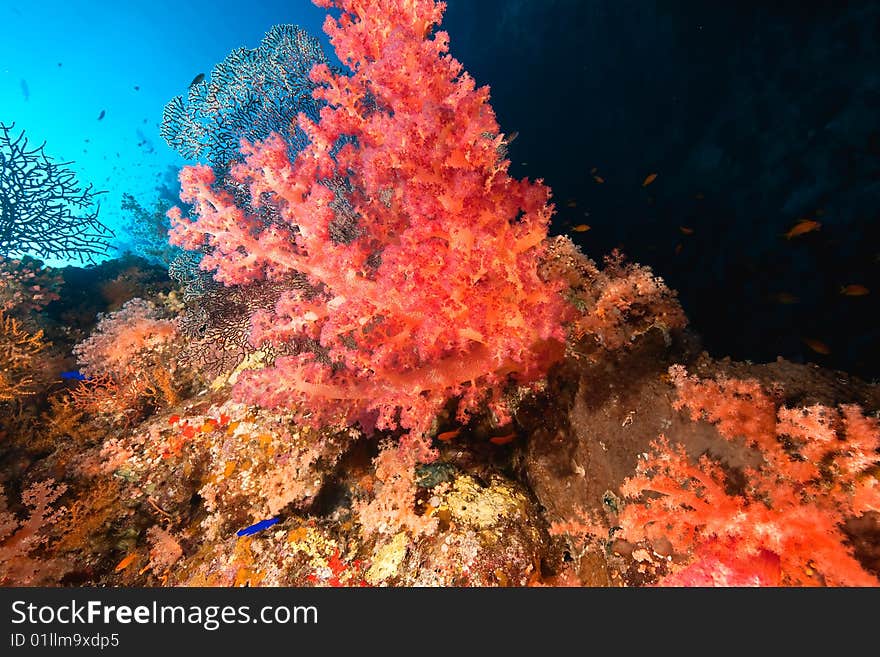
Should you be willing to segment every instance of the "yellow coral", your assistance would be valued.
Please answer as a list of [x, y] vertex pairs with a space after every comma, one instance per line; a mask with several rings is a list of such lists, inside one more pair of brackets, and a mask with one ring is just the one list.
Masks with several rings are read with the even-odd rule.
[[406, 532], [399, 532], [391, 540], [376, 551], [372, 564], [366, 573], [365, 580], [371, 584], [378, 585], [396, 574], [406, 555], [409, 541]]
[[27, 332], [16, 319], [8, 316], [0, 309], [0, 402], [10, 401], [25, 395], [35, 394], [33, 373], [37, 370], [36, 358], [49, 346], [43, 340], [42, 329], [32, 334]]
[[492, 477], [488, 487], [481, 486], [472, 476], [464, 475], [456, 478], [442, 505], [449, 509], [453, 518], [464, 525], [479, 529], [489, 529], [495, 527], [504, 519], [513, 518], [527, 519], [528, 500], [519, 490], [499, 477]]

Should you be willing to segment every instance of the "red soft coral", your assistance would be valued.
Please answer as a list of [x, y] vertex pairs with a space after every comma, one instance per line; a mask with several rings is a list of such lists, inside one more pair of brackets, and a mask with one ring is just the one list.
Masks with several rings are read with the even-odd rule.
[[[315, 94], [327, 102], [317, 123], [300, 114], [298, 122], [309, 142], [291, 161], [288, 146], [277, 134], [257, 144], [243, 144], [244, 162], [233, 166], [230, 177], [250, 190], [251, 207], [238, 206], [231, 194], [219, 187], [207, 167], [191, 167], [182, 173], [182, 199], [193, 204], [198, 218], [192, 221], [173, 211], [172, 242], [187, 249], [209, 248], [200, 265], [228, 286], [263, 280], [282, 283], [304, 273], [310, 284], [285, 290], [273, 309], [252, 315], [251, 342], [276, 357], [267, 367], [243, 372], [235, 386], [239, 398], [269, 406], [308, 404], [308, 419], [316, 425], [333, 419], [426, 433], [435, 414], [450, 397], [460, 396], [459, 417], [463, 420], [491, 390], [513, 378], [524, 385], [536, 381], [561, 354], [567, 310], [556, 283], [548, 283], [537, 274], [552, 210], [546, 185], [509, 177], [503, 153], [504, 140], [488, 101], [488, 88], [479, 88], [448, 53], [448, 35], [432, 31], [442, 15], [443, 5], [432, 1], [342, 0], [318, 3], [342, 10], [338, 19], [327, 18], [325, 26], [338, 55], [352, 72], [345, 75], [317, 65], [311, 77], [323, 85]], [[274, 221], [263, 221], [258, 206], [270, 208]]]
[[688, 567], [661, 582], [670, 585], [759, 584], [878, 586], [880, 580], [863, 568], [852, 552], [841, 523], [869, 511], [880, 511], [880, 492], [873, 469], [880, 458], [880, 430], [876, 419], [864, 416], [858, 406], [846, 405], [838, 409], [821, 406], [779, 409], [757, 382], [723, 379], [712, 381], [689, 377], [681, 366], [670, 371], [680, 394], [675, 407], [689, 410], [692, 418], [711, 421], [725, 439], [742, 438], [763, 457], [763, 465], [745, 471], [745, 487], [737, 491], [718, 463], [705, 456], [693, 464], [682, 447], [671, 446], [663, 437], [653, 445], [653, 452], [640, 462], [636, 474], [625, 482], [620, 491], [631, 500], [619, 517], [622, 536], [631, 541], [669, 540], [677, 553], [692, 555]]

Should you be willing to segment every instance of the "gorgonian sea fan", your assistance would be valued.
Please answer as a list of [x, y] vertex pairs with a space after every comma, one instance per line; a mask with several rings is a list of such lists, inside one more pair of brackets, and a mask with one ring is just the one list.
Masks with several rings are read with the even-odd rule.
[[238, 48], [230, 52], [205, 79], [191, 86], [186, 96], [176, 96], [165, 106], [160, 133], [169, 146], [186, 158], [205, 159], [214, 167], [225, 168], [232, 162], [241, 159], [240, 146], [241, 138], [253, 142], [267, 137], [273, 132], [279, 133], [295, 149], [303, 143], [304, 135], [296, 129], [296, 116], [300, 111], [316, 119], [320, 104], [311, 96], [316, 85], [307, 77], [314, 64], [327, 62], [318, 40], [295, 25], [274, 25], [255, 49]]
[[44, 145], [30, 147], [23, 131], [15, 138], [11, 132], [15, 126], [0, 124], [0, 257], [28, 255], [44, 258], [76, 259], [82, 262], [93, 262], [99, 257], [107, 254], [112, 231], [98, 220], [99, 207], [94, 198], [102, 192], [93, 191], [92, 185], [83, 187], [77, 180], [74, 172], [66, 167], [71, 162], [56, 162], [44, 152]]

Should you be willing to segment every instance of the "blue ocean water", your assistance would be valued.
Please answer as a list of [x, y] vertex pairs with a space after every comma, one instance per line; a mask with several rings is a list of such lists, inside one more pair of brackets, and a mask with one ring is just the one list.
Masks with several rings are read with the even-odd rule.
[[[167, 0], [125, 3], [51, 0], [36, 3], [3, 0], [2, 9], [4, 32], [0, 45], [0, 122], [15, 123], [14, 134], [24, 131], [32, 147], [45, 142], [45, 153], [58, 161], [74, 161], [70, 167], [84, 185], [89, 183], [106, 194], [100, 196], [100, 220], [118, 233], [123, 220], [122, 195], [128, 192], [147, 208], [153, 204], [159, 188], [177, 189], [176, 171], [187, 162], [166, 144], [159, 134], [163, 108], [175, 95], [184, 94], [196, 74], [207, 73], [235, 47], [255, 47], [268, 29], [276, 23], [295, 23], [327, 42], [321, 28], [324, 12], [309, 1], [242, 3], [229, 1], [180, 3]], [[72, 261], [44, 258], [47, 265], [55, 266], [76, 263]]]

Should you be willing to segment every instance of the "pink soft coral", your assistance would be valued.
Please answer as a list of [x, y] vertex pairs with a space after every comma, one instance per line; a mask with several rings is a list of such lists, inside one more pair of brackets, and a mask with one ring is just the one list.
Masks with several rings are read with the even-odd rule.
[[864, 569], [851, 552], [841, 523], [869, 511], [880, 512], [880, 489], [872, 469], [880, 459], [880, 428], [876, 419], [865, 416], [857, 406], [845, 405], [838, 409], [817, 405], [800, 408], [779, 408], [758, 382], [729, 379], [703, 380], [689, 376], [679, 365], [670, 370], [680, 395], [675, 407], [688, 410], [692, 418], [711, 421], [726, 440], [741, 438], [763, 458], [762, 466], [746, 470], [744, 490], [736, 491], [718, 463], [705, 456], [694, 464], [680, 446], [672, 446], [661, 436], [652, 453], [640, 462], [636, 473], [620, 489], [631, 500], [618, 519], [624, 537], [631, 542], [669, 540], [677, 553], [691, 553], [690, 565], [661, 582], [669, 585], [760, 584], [878, 586], [880, 581]]
[[151, 302], [136, 298], [125, 303], [120, 310], [99, 316], [98, 324], [90, 336], [74, 347], [81, 374], [86, 377], [72, 392], [73, 401], [79, 409], [91, 413], [112, 413], [121, 412], [129, 416], [138, 414], [140, 408], [145, 402], [173, 404], [178, 400], [178, 391], [184, 387], [186, 379], [177, 367], [176, 356], [180, 348], [180, 337], [176, 322], [163, 316], [163, 311]]
[[66, 507], [53, 508], [57, 500], [63, 495], [67, 488], [66, 484], [57, 484], [51, 479], [30, 485], [23, 491], [21, 497], [23, 505], [27, 508], [27, 518], [23, 519], [7, 509], [7, 501], [4, 489], [0, 485], [0, 586], [29, 586], [53, 584], [68, 570], [69, 564], [60, 559], [44, 556], [40, 552], [50, 541], [50, 529], [59, 522], [66, 512]]
[[[277, 134], [257, 144], [242, 144], [246, 162], [232, 167], [231, 178], [249, 188], [252, 204], [241, 208], [204, 165], [187, 168], [181, 175], [182, 199], [194, 205], [197, 220], [172, 210], [172, 243], [190, 250], [208, 248], [200, 264], [222, 283], [235, 286], [259, 281], [286, 282], [305, 274], [309, 285], [290, 285], [271, 310], [259, 310], [251, 316], [251, 343], [277, 356], [266, 368], [246, 371], [235, 386], [239, 398], [268, 406], [308, 406], [307, 418], [316, 425], [330, 420], [373, 422], [380, 428], [403, 427], [418, 435], [428, 432], [433, 417], [448, 398], [458, 396], [461, 420], [510, 377], [525, 385], [538, 379], [561, 353], [567, 309], [558, 292], [559, 285], [545, 281], [537, 274], [552, 209], [549, 190], [542, 183], [510, 178], [503, 155], [505, 142], [488, 101], [488, 88], [479, 88], [448, 51], [448, 34], [434, 31], [444, 5], [430, 0], [322, 0], [316, 4], [342, 10], [338, 20], [328, 17], [324, 25], [340, 59], [353, 73], [338, 75], [322, 64], [313, 70], [312, 78], [323, 85], [315, 94], [327, 102], [317, 122], [298, 116], [309, 144], [291, 161], [288, 146]], [[495, 398], [492, 407], [504, 422], [506, 410]]]

